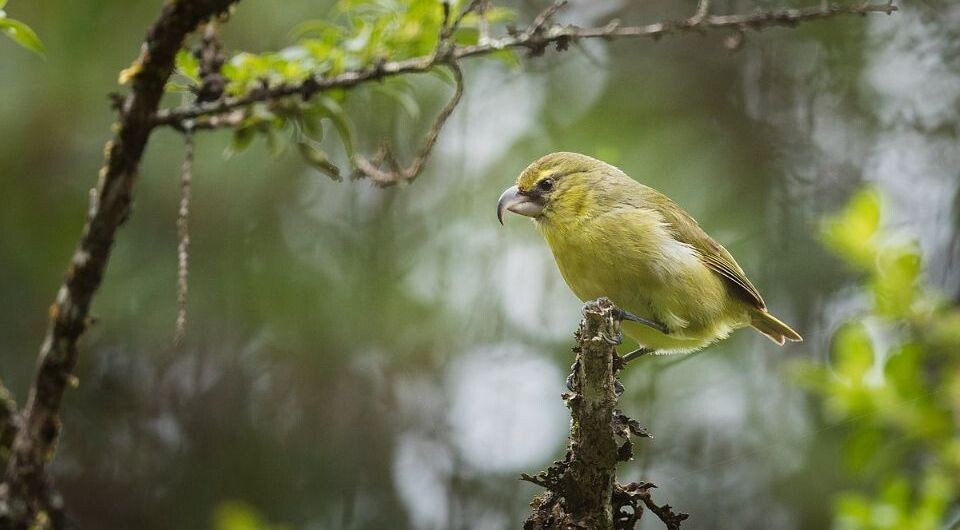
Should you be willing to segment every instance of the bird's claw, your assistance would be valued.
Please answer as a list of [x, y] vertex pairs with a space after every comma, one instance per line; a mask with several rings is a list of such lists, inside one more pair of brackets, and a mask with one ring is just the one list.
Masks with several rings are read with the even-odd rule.
[[570, 370], [571, 370], [567, 377], [565, 381], [567, 389], [571, 392], [577, 392], [575, 385], [575, 378], [577, 370], [579, 365], [579, 361], [576, 361], [571, 365]]
[[614, 379], [614, 391], [616, 395], [617, 398], [621, 397], [625, 390], [625, 388], [621, 382], [617, 379]]
[[622, 336], [623, 338], [622, 331], [621, 332], [618, 328], [615, 337], [609, 337], [601, 331], [599, 334], [600, 338], [604, 340], [607, 344], [615, 346], [622, 344]]

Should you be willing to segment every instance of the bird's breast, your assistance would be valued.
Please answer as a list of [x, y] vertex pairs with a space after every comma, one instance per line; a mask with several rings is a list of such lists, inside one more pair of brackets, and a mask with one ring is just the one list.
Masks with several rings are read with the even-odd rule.
[[656, 212], [639, 209], [612, 212], [574, 224], [547, 222], [537, 223], [553, 254], [562, 276], [576, 296], [584, 301], [605, 296], [624, 309], [643, 317], [654, 319], [666, 325], [679, 336], [685, 334], [696, 335], [728, 312], [726, 289], [721, 279], [704, 266], [693, 247], [674, 239]]

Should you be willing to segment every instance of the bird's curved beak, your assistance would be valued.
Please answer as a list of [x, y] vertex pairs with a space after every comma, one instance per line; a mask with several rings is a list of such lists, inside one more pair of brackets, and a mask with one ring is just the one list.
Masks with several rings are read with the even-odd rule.
[[498, 220], [503, 224], [503, 219], [504, 211], [508, 211], [529, 217], [536, 217], [540, 215], [544, 209], [544, 205], [542, 201], [536, 197], [522, 193], [516, 185], [514, 185], [504, 191], [501, 195], [498, 202], [497, 211]]

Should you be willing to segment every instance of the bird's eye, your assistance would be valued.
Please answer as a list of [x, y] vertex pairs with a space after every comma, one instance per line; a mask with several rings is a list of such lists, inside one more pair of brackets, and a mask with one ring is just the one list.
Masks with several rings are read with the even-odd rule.
[[554, 182], [552, 178], [548, 178], [541, 180], [538, 184], [538, 190], [547, 192], [552, 190], [554, 186]]

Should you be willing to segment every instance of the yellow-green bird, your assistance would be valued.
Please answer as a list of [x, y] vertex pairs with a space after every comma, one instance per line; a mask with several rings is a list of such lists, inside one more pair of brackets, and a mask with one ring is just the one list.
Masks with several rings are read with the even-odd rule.
[[498, 203], [498, 217], [502, 223], [505, 210], [532, 218], [551, 250], [562, 275], [569, 287], [583, 301], [605, 296], [627, 313], [622, 329], [642, 346], [627, 356], [628, 360], [645, 353], [683, 353], [695, 351], [729, 335], [735, 329], [751, 326], [781, 346], [786, 341], [802, 341], [801, 335], [769, 313], [763, 298], [728, 251], [706, 234], [692, 217], [665, 195], [636, 181], [612, 165], [579, 153], [557, 152], [536, 160], [521, 173], [516, 184], [503, 192]]

